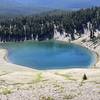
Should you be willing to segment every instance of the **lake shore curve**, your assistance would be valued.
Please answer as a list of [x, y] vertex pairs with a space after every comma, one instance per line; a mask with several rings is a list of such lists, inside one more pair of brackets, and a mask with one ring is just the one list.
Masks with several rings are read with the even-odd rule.
[[[96, 64], [91, 68], [78, 68], [54, 70], [45, 70], [45, 71], [33, 69], [27, 67], [14, 64], [10, 63], [7, 59], [7, 50], [3, 49], [0, 49], [0, 97], [1, 95], [3, 99], [1, 100], [4, 100], [4, 98], [8, 98], [9, 95], [11, 99], [12, 100], [13, 100], [14, 97], [16, 100], [19, 99], [19, 95], [23, 98], [21, 93], [22, 93], [32, 100], [40, 100], [37, 98], [41, 98], [41, 96], [45, 96], [42, 94], [49, 95], [52, 99], [54, 95], [55, 96], [57, 100], [59, 99], [59, 96], [63, 98], [66, 97], [67, 96], [70, 97], [67, 94], [70, 94], [71, 98], [72, 96], [73, 98], [72, 100], [76, 100], [75, 98], [78, 98], [76, 99], [79, 100], [82, 98], [91, 99], [98, 100], [98, 98], [100, 98], [99, 92], [100, 82], [100, 60], [100, 46], [99, 46], [95, 49], [91, 51], [98, 53], [96, 54], [98, 54], [97, 58], [98, 60]], [[78, 42], [74, 42], [76, 43], [87, 48], [91, 50], [91, 48], [87, 46], [87, 43], [81, 43], [79, 40]], [[87, 77], [87, 81], [83, 81], [83, 77], [84, 73]], [[91, 91], [91, 95], [93, 95], [93, 97], [88, 94], [87, 95], [87, 91], [89, 94]], [[66, 96], [65, 97], [65, 91], [67, 91], [67, 92]], [[24, 98], [24, 100], [27, 100], [27, 98]], [[74, 91], [76, 92], [72, 92], [71, 89]], [[2, 83], [3, 81], [3, 85], [2, 87]], [[35, 95], [32, 97], [30, 96]], [[55, 91], [56, 89], [57, 93]], [[81, 92], [82, 94], [79, 93]], [[95, 96], [94, 93], [94, 92], [95, 92]], [[46, 93], [45, 91], [46, 89]], [[94, 90], [96, 91], [92, 91]], [[39, 94], [38, 92], [39, 90]], [[6, 96], [5, 94], [6, 92]], [[60, 91], [62, 92], [59, 92]]]

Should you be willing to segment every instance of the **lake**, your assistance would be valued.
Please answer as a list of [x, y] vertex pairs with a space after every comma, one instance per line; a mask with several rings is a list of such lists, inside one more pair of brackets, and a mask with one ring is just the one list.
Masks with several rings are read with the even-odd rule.
[[36, 42], [34, 41], [26, 41], [28, 42], [16, 43], [3, 43], [2, 46], [8, 50], [8, 58], [9, 62], [16, 64], [25, 66], [30, 67], [34, 69], [44, 70], [55, 69], [59, 69], [76, 68], [87, 68], [94, 64], [96, 60], [95, 61], [95, 57], [93, 53], [87, 49], [82, 47], [78, 45], [72, 44], [69, 43], [69, 44], [61, 42], [53, 41]]

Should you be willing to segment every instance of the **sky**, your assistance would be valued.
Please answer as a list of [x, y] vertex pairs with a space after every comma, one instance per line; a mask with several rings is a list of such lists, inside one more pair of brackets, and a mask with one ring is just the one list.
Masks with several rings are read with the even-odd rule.
[[72, 8], [81, 8], [95, 6], [100, 6], [100, 0], [13, 0], [14, 3], [14, 1], [19, 3], [20, 4], [24, 6], [32, 6], [41, 7], [56, 8], [65, 8], [63, 9]]
[[16, 7], [21, 7], [19, 6], [24, 7], [41, 7], [54, 8], [63, 9], [78, 8], [85, 8], [93, 6], [100, 6], [100, 0], [0, 0], [0, 6], [9, 7], [13, 6]]

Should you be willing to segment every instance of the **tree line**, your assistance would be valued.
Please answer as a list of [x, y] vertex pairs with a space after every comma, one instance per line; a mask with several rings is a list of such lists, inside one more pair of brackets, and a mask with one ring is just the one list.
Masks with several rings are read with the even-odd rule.
[[74, 30], [76, 29], [77, 33], [79, 33], [80, 37], [83, 33], [84, 35], [84, 28], [86, 29], [88, 28], [87, 23], [89, 22], [91, 24], [90, 31], [91, 31], [90, 38], [94, 38], [94, 33], [96, 29], [100, 30], [100, 7], [91, 7], [93, 8], [81, 9], [77, 11], [61, 11], [59, 10], [51, 11], [44, 13], [39, 14], [30, 16], [19, 16], [15, 18], [11, 18], [0, 21], [0, 41], [5, 42], [13, 41], [15, 42], [19, 41], [32, 40], [36, 40], [36, 39], [40, 41], [48, 39], [52, 39], [54, 35], [54, 25], [56, 25], [56, 29], [62, 34], [64, 29], [66, 33], [71, 34], [72, 41], [73, 40], [75, 39], [74, 34], [75, 34]]

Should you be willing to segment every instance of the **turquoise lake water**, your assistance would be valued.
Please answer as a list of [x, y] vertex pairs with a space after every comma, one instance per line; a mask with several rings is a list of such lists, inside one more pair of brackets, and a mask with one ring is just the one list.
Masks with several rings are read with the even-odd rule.
[[69, 44], [55, 41], [36, 42], [28, 41], [29, 42], [17, 43], [4, 43], [3, 46], [4, 48], [8, 49], [8, 57], [9, 61], [15, 64], [21, 65], [33, 68], [42, 70], [51, 69], [59, 69], [76, 68], [88, 68], [91, 64], [95, 63], [94, 60], [94, 54], [87, 49], [82, 47], [78, 45], [73, 44]]

